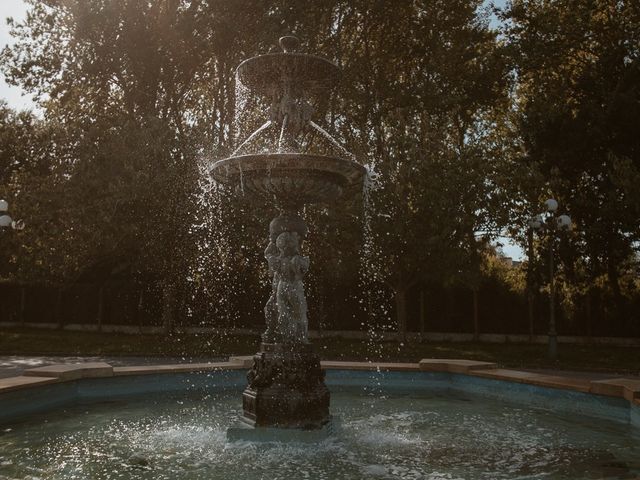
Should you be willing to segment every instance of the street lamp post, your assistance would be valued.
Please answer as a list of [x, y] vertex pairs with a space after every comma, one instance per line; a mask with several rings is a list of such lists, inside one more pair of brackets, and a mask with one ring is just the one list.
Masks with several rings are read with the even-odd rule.
[[16, 230], [23, 230], [25, 226], [24, 222], [21, 220], [13, 220], [9, 214], [8, 215], [9, 206], [8, 202], [0, 199], [0, 229], [9, 228]]
[[534, 257], [534, 247], [533, 242], [534, 230], [532, 227], [530, 222], [530, 227], [527, 232], [528, 254], [527, 277], [527, 296], [528, 310], [529, 342], [533, 344], [534, 334], [534, 263], [533, 265]]
[[548, 351], [548, 358], [554, 361], [557, 357], [557, 334], [555, 316], [555, 290], [554, 267], [554, 250], [556, 238], [559, 230], [567, 230], [571, 228], [572, 220], [567, 214], [557, 215], [558, 203], [555, 199], [551, 198], [545, 202], [547, 216], [539, 215], [530, 221], [530, 228], [539, 232], [546, 231], [549, 243], [548, 254], [549, 278], [549, 290], [550, 294], [549, 307]]
[[[25, 224], [23, 220], [13, 220], [8, 213], [9, 209], [9, 205], [7, 201], [3, 199], [0, 199], [0, 231], [10, 228], [17, 231], [25, 229]], [[20, 324], [24, 325], [24, 320], [25, 298], [26, 292], [24, 285], [21, 289], [20, 306], [19, 314]]]

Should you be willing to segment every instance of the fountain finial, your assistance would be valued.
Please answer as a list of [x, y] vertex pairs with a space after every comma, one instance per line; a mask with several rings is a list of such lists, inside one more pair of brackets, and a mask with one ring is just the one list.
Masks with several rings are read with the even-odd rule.
[[296, 37], [292, 35], [288, 35], [286, 36], [280, 37], [279, 42], [280, 47], [282, 48], [285, 53], [295, 53], [298, 49], [300, 44], [300, 40]]

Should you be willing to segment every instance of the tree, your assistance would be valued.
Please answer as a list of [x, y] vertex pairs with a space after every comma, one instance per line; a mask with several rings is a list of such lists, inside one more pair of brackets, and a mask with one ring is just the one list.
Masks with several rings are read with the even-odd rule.
[[486, 20], [476, 14], [481, 2], [458, 1], [454, 2], [350, 3], [341, 10], [335, 30], [341, 32], [339, 47], [345, 67], [346, 100], [340, 110], [350, 114], [336, 122], [354, 150], [379, 174], [376, 187], [370, 191], [363, 268], [377, 285], [385, 283], [393, 293], [400, 336], [407, 336], [407, 294], [420, 280], [429, 279], [441, 283], [450, 283], [473, 263], [469, 257], [476, 255], [475, 231], [488, 229], [496, 217], [494, 210], [500, 205], [491, 201], [494, 185], [491, 178], [496, 169], [485, 143], [493, 128], [493, 106], [505, 97], [507, 78], [498, 43]]
[[[223, 154], [229, 147], [233, 114], [233, 70], [245, 49], [242, 42], [256, 39], [235, 34], [230, 26], [242, 19], [249, 30], [260, 13], [211, 2], [164, 1], [151, 3], [134, 0], [64, 2], [50, 1], [30, 1], [30, 12], [23, 24], [12, 24], [16, 44], [4, 50], [0, 60], [8, 80], [40, 98], [47, 123], [56, 124], [61, 134], [56, 140], [56, 149], [65, 153], [52, 162], [60, 165], [54, 182], [65, 208], [51, 209], [46, 213], [72, 244], [80, 246], [82, 252], [66, 251], [69, 268], [63, 280], [71, 283], [84, 270], [99, 265], [112, 265], [104, 271], [125, 267], [135, 276], [160, 280], [165, 292], [165, 326], [171, 328], [176, 291], [182, 289], [197, 253], [192, 247], [199, 242], [191, 237], [192, 213], [199, 212], [199, 157]], [[46, 224], [36, 211], [42, 211], [43, 202], [55, 200], [53, 190], [29, 201], [33, 207], [31, 221], [38, 225]], [[50, 245], [34, 245], [29, 248], [46, 250]], [[212, 233], [196, 230], [206, 236]], [[19, 194], [26, 200], [25, 190]]]
[[25, 219], [28, 226], [26, 231], [4, 236], [6, 258], [2, 277], [25, 282], [42, 281], [56, 282], [73, 272], [77, 265], [68, 260], [83, 247], [73, 240], [72, 233], [57, 223], [68, 197], [63, 187], [66, 157], [66, 151], [58, 124], [41, 121], [28, 111], [16, 112], [0, 103], [0, 197], [6, 198], [10, 203], [15, 216]]
[[[512, 50], [517, 76], [518, 132], [524, 143], [523, 161], [531, 170], [538, 169], [545, 180], [546, 188], [564, 205], [576, 224], [572, 246], [563, 250], [563, 261], [568, 275], [581, 272], [587, 278], [571, 280], [592, 285], [604, 274], [617, 305], [622, 303], [620, 279], [626, 260], [638, 249], [638, 199], [628, 193], [619, 175], [622, 170], [626, 178], [637, 177], [640, 166], [640, 139], [635, 131], [640, 118], [640, 51], [636, 40], [640, 34], [640, 11], [635, 3], [610, 0], [591, 1], [563, 0], [555, 2], [513, 0], [501, 14], [506, 26], [504, 32]], [[571, 267], [577, 262], [583, 265], [579, 268]]]
[[[326, 229], [317, 229], [313, 252], [323, 266], [313, 278], [318, 290], [329, 290], [335, 276], [349, 271], [355, 284], [355, 254], [365, 238], [363, 269], [377, 288], [386, 283], [395, 300], [401, 334], [406, 332], [407, 291], [426, 278], [439, 283], [466, 282], [466, 272], [479, 270], [477, 230], [495, 232], [504, 221], [504, 180], [501, 132], [507, 104], [508, 77], [500, 43], [479, 10], [481, 1], [387, 2], [324, 0], [308, 5], [293, 0], [237, 2], [169, 0], [150, 2], [139, 0], [33, 1], [26, 22], [14, 25], [16, 45], [3, 51], [0, 63], [9, 80], [38, 95], [45, 110], [45, 121], [56, 125], [61, 153], [55, 183], [64, 193], [65, 234], [81, 247], [71, 253], [65, 281], [72, 281], [88, 266], [102, 265], [130, 271], [132, 278], [158, 281], [164, 291], [166, 328], [171, 329], [171, 311], [198, 308], [202, 298], [208, 298], [213, 314], [243, 311], [265, 277], [260, 257], [266, 229], [261, 217], [273, 213], [208, 183], [203, 173], [209, 160], [228, 154], [234, 141], [234, 68], [247, 56], [272, 50], [279, 35], [299, 31], [309, 51], [332, 58], [345, 70], [339, 96], [326, 100], [327, 124], [364, 163], [380, 174], [376, 188], [370, 190], [366, 210], [348, 201]], [[310, 226], [326, 222], [325, 205], [307, 209]], [[355, 218], [366, 219], [364, 232], [353, 231]]]

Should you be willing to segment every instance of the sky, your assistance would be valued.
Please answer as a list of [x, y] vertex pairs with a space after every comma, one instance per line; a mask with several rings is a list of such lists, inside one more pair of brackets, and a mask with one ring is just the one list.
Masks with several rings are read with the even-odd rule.
[[[6, 17], [13, 17], [15, 21], [19, 21], [25, 17], [27, 8], [23, 0], [0, 0], [0, 16], [2, 20], [0, 24], [0, 49], [13, 42], [12, 38], [9, 33], [9, 28], [6, 22]], [[34, 103], [28, 95], [24, 95], [20, 88], [11, 86], [6, 83], [4, 77], [0, 72], [0, 99], [5, 99], [11, 108], [22, 109], [34, 108]], [[507, 238], [500, 238], [499, 241], [503, 245], [502, 249], [504, 254], [518, 260], [523, 257], [523, 252]], [[504, 0], [495, 0], [495, 3], [500, 6], [504, 5]]]
[[[17, 22], [25, 17], [26, 7], [23, 0], [0, 0], [0, 15], [1, 19], [0, 26], [0, 49], [13, 41], [9, 33], [9, 28], [6, 22], [6, 17], [13, 17]], [[5, 81], [4, 76], [0, 75], [0, 98], [5, 99], [11, 107], [18, 109], [34, 108], [34, 104], [29, 96], [23, 96], [21, 88], [9, 86]]]

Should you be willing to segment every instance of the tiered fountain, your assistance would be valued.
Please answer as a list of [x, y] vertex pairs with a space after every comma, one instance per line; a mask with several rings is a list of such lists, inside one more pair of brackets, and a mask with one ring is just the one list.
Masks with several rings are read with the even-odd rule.
[[[275, 204], [281, 213], [270, 222], [268, 246], [265, 251], [272, 287], [271, 294], [264, 309], [266, 326], [259, 352], [255, 355], [243, 398], [243, 421], [252, 426], [310, 430], [322, 428], [329, 420], [330, 397], [320, 365], [320, 360], [308, 340], [307, 306], [304, 292], [303, 279], [309, 267], [309, 258], [301, 255], [301, 247], [308, 230], [299, 213], [305, 204], [333, 201], [343, 195], [347, 189], [363, 182], [365, 171], [344, 148], [312, 119], [318, 104], [324, 102], [339, 78], [340, 70], [334, 63], [320, 57], [296, 52], [300, 43], [296, 37], [286, 36], [279, 39], [283, 52], [263, 55], [246, 60], [237, 68], [239, 146], [230, 157], [214, 162], [210, 174], [221, 183], [237, 187], [241, 192]], [[246, 94], [251, 94], [264, 122], [252, 133], [241, 134], [250, 122], [242, 119], [251, 101]]]

